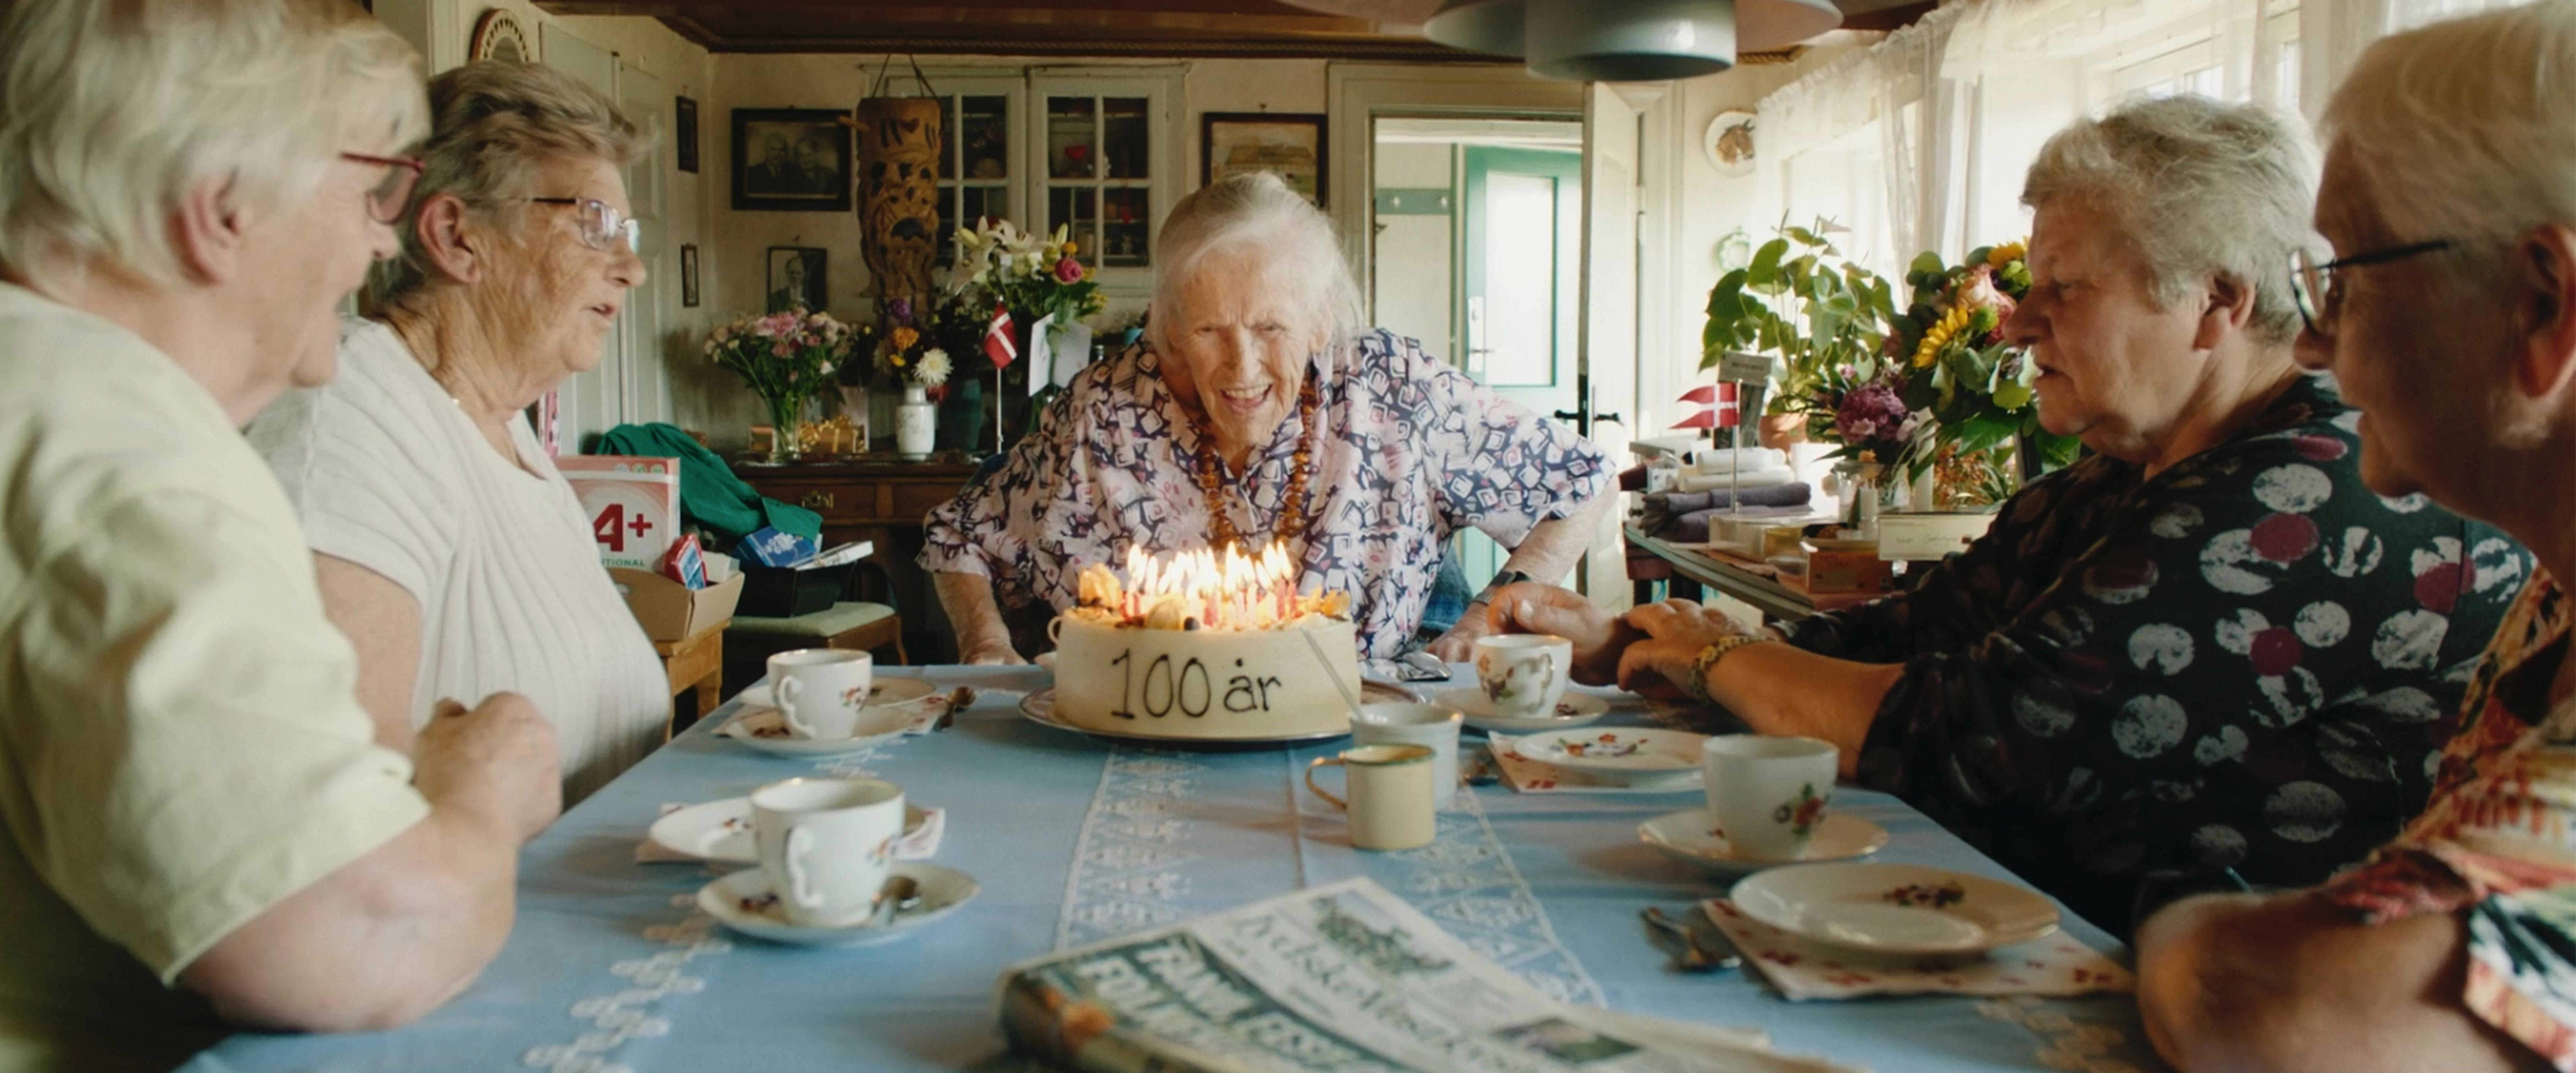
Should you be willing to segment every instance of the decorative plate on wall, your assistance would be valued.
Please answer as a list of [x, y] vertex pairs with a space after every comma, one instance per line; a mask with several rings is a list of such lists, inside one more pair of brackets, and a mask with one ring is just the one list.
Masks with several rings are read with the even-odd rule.
[[1742, 177], [1751, 174], [1755, 166], [1755, 114], [1745, 111], [1732, 110], [1718, 113], [1704, 133], [1703, 148], [1713, 166], [1725, 177]]
[[478, 22], [472, 37], [469, 56], [472, 61], [495, 60], [522, 63], [537, 63], [537, 54], [534, 45], [514, 16], [506, 10], [495, 8], [486, 11]]

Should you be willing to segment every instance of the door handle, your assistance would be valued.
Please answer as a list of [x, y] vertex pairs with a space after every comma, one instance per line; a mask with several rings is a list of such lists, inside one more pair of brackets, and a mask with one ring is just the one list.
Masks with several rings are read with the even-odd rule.
[[817, 490], [807, 494], [800, 502], [801, 506], [808, 509], [831, 509], [835, 502], [835, 496], [831, 491]]

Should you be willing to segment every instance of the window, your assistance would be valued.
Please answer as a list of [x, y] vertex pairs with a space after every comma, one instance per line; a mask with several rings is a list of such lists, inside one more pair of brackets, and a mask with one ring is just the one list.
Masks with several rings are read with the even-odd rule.
[[991, 216], [1025, 223], [1021, 183], [1027, 172], [1020, 119], [1026, 98], [1025, 81], [1016, 71], [987, 69], [973, 73], [931, 71], [929, 82], [942, 104], [942, 144], [938, 183], [939, 242], [936, 263], [944, 267], [955, 262], [957, 230], [973, 226], [980, 217]]

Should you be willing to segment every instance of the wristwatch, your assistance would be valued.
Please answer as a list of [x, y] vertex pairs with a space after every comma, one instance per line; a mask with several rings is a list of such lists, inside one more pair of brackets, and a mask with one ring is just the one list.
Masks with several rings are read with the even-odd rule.
[[1468, 601], [1469, 604], [1484, 604], [1490, 606], [1498, 593], [1509, 585], [1536, 580], [1532, 576], [1520, 571], [1506, 569], [1497, 573], [1487, 585]]

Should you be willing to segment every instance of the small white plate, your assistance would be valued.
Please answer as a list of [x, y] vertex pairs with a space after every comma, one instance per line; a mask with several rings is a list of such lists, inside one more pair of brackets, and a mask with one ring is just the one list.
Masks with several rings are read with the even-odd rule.
[[[747, 795], [708, 802], [673, 811], [657, 820], [648, 831], [648, 840], [666, 850], [716, 863], [749, 865], [757, 862], [752, 827], [752, 806]], [[928, 814], [907, 801], [905, 828], [906, 838], [918, 832]]]
[[1976, 875], [1913, 865], [1846, 863], [1783, 867], [1757, 873], [1737, 883], [1729, 896], [1746, 916], [1800, 938], [1829, 947], [1873, 953], [1915, 955], [1978, 953], [2043, 937], [2058, 929], [2059, 912], [2047, 898], [2025, 888]]
[[1521, 757], [1569, 770], [1627, 776], [1692, 773], [1701, 770], [1701, 753], [1708, 736], [1691, 732], [1625, 727], [1546, 731], [1518, 738], [1512, 747]]
[[980, 893], [979, 883], [961, 871], [922, 862], [896, 862], [890, 873], [912, 878], [919, 886], [920, 903], [911, 910], [898, 913], [882, 926], [866, 922], [837, 928], [809, 927], [790, 923], [776, 905], [767, 873], [756, 868], [733, 872], [706, 885], [698, 894], [698, 907], [731, 929], [758, 938], [790, 945], [846, 946], [871, 945], [897, 940], [957, 910]]
[[1814, 833], [1803, 856], [1792, 859], [1749, 858], [1736, 854], [1719, 830], [1713, 814], [1704, 809], [1692, 809], [1660, 816], [1638, 825], [1640, 839], [1675, 860], [1718, 874], [1738, 875], [1781, 865], [1838, 862], [1865, 858], [1884, 847], [1890, 837], [1880, 825], [1848, 813], [1829, 812]]
[[918, 705], [938, 692], [934, 685], [919, 679], [882, 679], [877, 682], [869, 704], [862, 711], [853, 736], [839, 739], [808, 739], [761, 732], [783, 730], [783, 717], [773, 708], [746, 703], [743, 709], [717, 734], [760, 752], [793, 757], [830, 757], [868, 748], [900, 735], [925, 714]]
[[1494, 714], [1490, 701], [1478, 687], [1444, 689], [1434, 695], [1429, 702], [1456, 710], [1465, 715], [1465, 725], [1491, 732], [1522, 733], [1583, 727], [1609, 714], [1608, 702], [1596, 696], [1567, 692], [1556, 707], [1557, 715], [1527, 718], [1508, 718]]
[[[913, 702], [938, 691], [935, 685], [922, 678], [879, 675], [874, 678], [872, 692], [866, 703], [870, 707], [887, 706]], [[770, 687], [764, 683], [746, 687], [737, 696], [745, 708], [775, 709]]]

